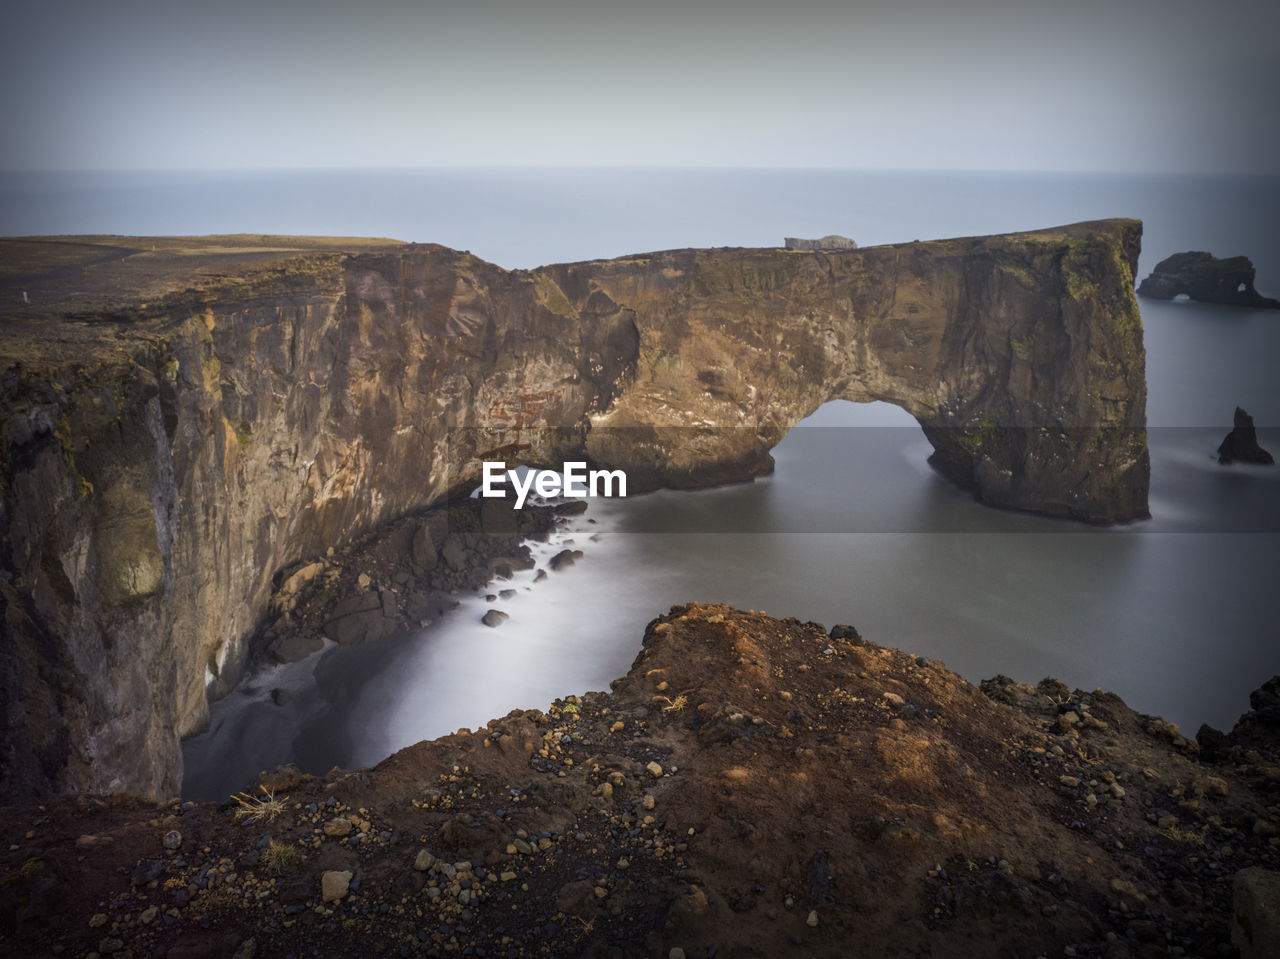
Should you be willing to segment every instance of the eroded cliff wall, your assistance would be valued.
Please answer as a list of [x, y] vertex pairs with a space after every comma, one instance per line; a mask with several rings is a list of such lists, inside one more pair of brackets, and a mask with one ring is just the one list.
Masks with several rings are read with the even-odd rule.
[[511, 272], [441, 246], [350, 245], [320, 249], [181, 255], [126, 239], [70, 243], [35, 255], [8, 242], [4, 292], [31, 287], [44, 294], [7, 313], [1, 345], [3, 412], [0, 584], [5, 640], [0, 648], [1, 796], [24, 800], [70, 791], [127, 791], [156, 796], [176, 794], [182, 773], [178, 741], [207, 722], [207, 696], [223, 694], [237, 679], [279, 572], [409, 512], [476, 486], [484, 458], [557, 465], [571, 455], [630, 470], [633, 488], [701, 485], [748, 478], [771, 468], [768, 450], [800, 419], [831, 398], [888, 400], [915, 414], [935, 446], [937, 466], [992, 504], [1103, 522], [1146, 516], [1145, 359], [1132, 284], [1141, 224], [1110, 220], [1034, 233], [845, 251], [692, 250]]

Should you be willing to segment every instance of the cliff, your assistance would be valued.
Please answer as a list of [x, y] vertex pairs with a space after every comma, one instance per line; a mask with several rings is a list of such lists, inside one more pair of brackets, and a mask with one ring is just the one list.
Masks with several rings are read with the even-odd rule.
[[6, 305], [0, 354], [3, 430], [0, 446], [0, 592], [6, 641], [0, 649], [0, 700], [5, 724], [0, 793], [18, 800], [76, 791], [173, 795], [181, 777], [178, 741], [207, 722], [207, 699], [234, 685], [277, 580], [291, 565], [478, 484], [482, 459], [553, 465], [574, 457], [629, 471], [631, 490], [743, 480], [771, 469], [769, 451], [795, 423], [829, 399], [887, 400], [913, 413], [934, 445], [936, 466], [990, 504], [1103, 523], [1146, 516], [1145, 378], [1141, 327], [1132, 288], [1141, 224], [1104, 221], [1016, 235], [907, 244], [836, 253], [775, 250], [687, 250], [513, 272], [439, 246], [269, 237], [4, 239], [0, 298]]
[[688, 605], [653, 620], [630, 672], [603, 691], [567, 698], [403, 750], [371, 769], [306, 778], [284, 769], [241, 803], [153, 803], [127, 797], [62, 799], [42, 809], [3, 809], [11, 836], [0, 856], [0, 921], [14, 954], [130, 954], [137, 956], [434, 955], [645, 957], [1120, 956], [1231, 955], [1232, 915], [1243, 957], [1274, 956], [1275, 899], [1264, 892], [1280, 863], [1276, 679], [1253, 694], [1254, 709], [1206, 755], [1168, 723], [1135, 713], [1112, 693], [1074, 691], [1049, 678], [1034, 688], [998, 677], [975, 688], [937, 662], [877, 646], [847, 627], [832, 628], [716, 606]]

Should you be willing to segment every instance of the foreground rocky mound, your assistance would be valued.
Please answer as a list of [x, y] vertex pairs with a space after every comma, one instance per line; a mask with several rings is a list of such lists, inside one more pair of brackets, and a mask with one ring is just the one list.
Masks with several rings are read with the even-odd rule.
[[326, 955], [623, 956], [1203, 956], [1229, 953], [1233, 882], [1245, 866], [1280, 866], [1277, 751], [1271, 693], [1243, 725], [1246, 740], [1216, 734], [1213, 766], [1171, 724], [1132, 712], [1115, 694], [1074, 692], [1050, 679], [1033, 688], [999, 677], [976, 688], [935, 662], [864, 642], [848, 626], [832, 629], [719, 606], [689, 605], [651, 622], [636, 662], [610, 693], [588, 693], [403, 750], [373, 769], [306, 777], [285, 770], [264, 778], [252, 796], [222, 805], [81, 798], [3, 812], [13, 841], [5, 853], [0, 893], [8, 951], [169, 957]]
[[1280, 308], [1280, 301], [1260, 295], [1254, 287], [1255, 269], [1250, 259], [1242, 256], [1221, 259], [1202, 251], [1190, 251], [1173, 255], [1159, 262], [1151, 274], [1136, 288], [1139, 296], [1155, 299], [1171, 300], [1180, 294], [1201, 302], [1259, 308]]

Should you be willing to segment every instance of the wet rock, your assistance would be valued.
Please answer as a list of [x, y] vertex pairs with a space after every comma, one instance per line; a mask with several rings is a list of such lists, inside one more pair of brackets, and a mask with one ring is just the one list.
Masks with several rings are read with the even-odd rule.
[[551, 558], [547, 565], [551, 571], [557, 572], [573, 564], [578, 559], [582, 558], [584, 554], [581, 550], [571, 549], [564, 549]]
[[1224, 439], [1218, 448], [1219, 463], [1228, 464], [1239, 462], [1263, 465], [1274, 464], [1274, 459], [1270, 453], [1259, 446], [1252, 416], [1237, 406], [1234, 412], [1234, 428]]
[[298, 661], [324, 648], [324, 641], [319, 635], [295, 632], [288, 632], [274, 639], [269, 647], [269, 652], [280, 663], [290, 663]]

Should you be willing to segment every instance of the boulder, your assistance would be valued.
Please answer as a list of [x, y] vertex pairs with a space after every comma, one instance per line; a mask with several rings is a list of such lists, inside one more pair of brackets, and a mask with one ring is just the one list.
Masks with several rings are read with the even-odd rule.
[[1255, 866], [1240, 870], [1235, 875], [1233, 885], [1233, 914], [1231, 930], [1231, 943], [1239, 950], [1241, 959], [1275, 959], [1280, 953], [1280, 873]]
[[584, 555], [581, 550], [569, 549], [564, 549], [551, 558], [548, 565], [552, 572], [559, 571], [573, 564]]
[[435, 567], [438, 558], [436, 548], [431, 534], [430, 525], [426, 522], [422, 522], [415, 531], [412, 537], [411, 552], [411, 558], [414, 566], [424, 571], [429, 571]]

